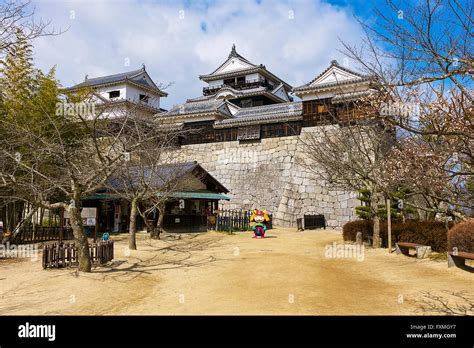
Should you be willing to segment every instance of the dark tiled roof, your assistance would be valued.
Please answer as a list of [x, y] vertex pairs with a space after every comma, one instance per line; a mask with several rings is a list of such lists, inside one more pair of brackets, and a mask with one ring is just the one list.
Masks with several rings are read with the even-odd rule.
[[242, 108], [237, 111], [233, 118], [215, 121], [214, 128], [221, 128], [256, 124], [280, 122], [286, 122], [296, 120], [300, 120], [302, 116], [302, 102], [292, 102], [288, 103], [283, 103], [256, 107]]
[[202, 101], [188, 102], [180, 104], [174, 106], [166, 113], [162, 116], [174, 116], [190, 114], [203, 113], [210, 113], [219, 112], [218, 109], [226, 102], [222, 100], [204, 100]]
[[86, 78], [86, 80], [82, 84], [86, 84], [90, 86], [109, 83], [122, 81], [126, 78], [132, 78], [142, 73], [144, 69], [138, 69], [140, 70], [136, 70], [122, 73], [105, 76], [101, 77], [91, 78]]
[[[171, 164], [158, 165], [155, 170], [151, 170], [151, 168], [134, 167], [130, 168], [125, 168], [126, 172], [118, 173], [109, 181], [109, 185], [118, 191], [124, 188], [124, 185], [133, 185], [142, 178], [147, 178], [148, 182], [155, 187], [162, 187], [177, 180], [184, 178], [186, 174], [193, 173], [201, 180], [214, 184], [217, 192], [230, 192], [195, 161]], [[131, 181], [128, 184], [127, 181]]]
[[149, 83], [144, 77], [138, 78], [141, 74], [146, 73], [145, 66], [140, 69], [116, 74], [93, 78], [89, 78], [86, 76], [85, 80], [82, 82], [67, 89], [71, 90], [83, 87], [94, 87], [103, 85], [112, 84], [123, 82], [127, 80], [142, 87], [154, 90], [163, 95], [168, 95], [159, 89], [153, 82]]
[[[154, 170], [147, 167], [143, 168], [141, 167], [126, 167], [115, 173], [113, 177], [109, 182], [110, 186], [117, 190], [123, 189], [125, 185], [133, 185], [141, 180], [141, 178], [146, 177], [149, 183], [157, 187], [160, 187], [173, 180], [192, 171], [197, 166], [197, 162], [187, 162], [181, 163], [159, 166]], [[127, 181], [131, 181], [128, 184]]]

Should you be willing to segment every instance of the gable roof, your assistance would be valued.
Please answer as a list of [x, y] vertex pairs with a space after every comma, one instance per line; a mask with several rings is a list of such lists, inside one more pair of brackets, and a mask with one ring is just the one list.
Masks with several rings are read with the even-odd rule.
[[147, 72], [144, 65], [143, 65], [141, 69], [126, 72], [115, 74], [92, 78], [85, 77], [84, 81], [71, 87], [67, 88], [67, 90], [72, 91], [84, 87], [90, 87], [94, 88], [108, 85], [112, 85], [120, 83], [129, 83], [138, 87], [144, 88], [158, 94], [162, 96], [167, 96], [167, 93], [159, 89], [159, 88], [153, 81]]
[[[223, 78], [245, 75], [255, 73], [259, 73], [273, 80], [280, 82], [284, 85], [287, 90], [291, 90], [292, 86], [287, 83], [266, 69], [265, 65], [261, 64], [258, 65], [251, 62], [236, 52], [235, 44], [234, 44], [228, 57], [227, 60], [211, 73], [199, 76], [200, 79], [207, 82], [210, 81]], [[226, 69], [230, 64], [234, 64], [240, 66], [235, 69]]]
[[236, 48], [234, 43], [231, 50], [231, 51], [226, 61], [225, 61], [217, 68], [211, 73], [210, 72], [209, 76], [214, 75], [218, 75], [226, 66], [232, 62], [235, 57], [237, 61], [238, 61], [242, 63], [242, 65], [247, 67], [248, 68], [253, 68], [257, 67], [257, 65], [251, 62], [239, 54], [237, 53]]
[[341, 65], [334, 59], [329, 66], [323, 72], [318, 75], [311, 81], [301, 86], [293, 88], [293, 92], [303, 91], [340, 85], [362, 82], [367, 81], [371, 79], [371, 76], [365, 75]]

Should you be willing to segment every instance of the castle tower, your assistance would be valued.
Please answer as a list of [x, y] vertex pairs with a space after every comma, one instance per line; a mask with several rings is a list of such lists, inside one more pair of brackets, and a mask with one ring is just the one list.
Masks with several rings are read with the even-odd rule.
[[200, 97], [195, 99], [225, 99], [240, 107], [250, 107], [267, 105], [292, 101], [292, 97], [288, 95], [292, 87], [281, 79], [267, 70], [263, 64], [257, 65], [249, 61], [238, 53], [234, 44], [226, 60], [216, 69], [212, 73], [198, 76], [201, 80], [207, 82], [208, 86], [203, 88], [203, 94], [204, 98]]

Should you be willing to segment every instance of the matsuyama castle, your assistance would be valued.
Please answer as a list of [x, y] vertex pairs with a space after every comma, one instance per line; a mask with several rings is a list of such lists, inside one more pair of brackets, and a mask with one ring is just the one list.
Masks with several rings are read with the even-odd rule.
[[[232, 209], [266, 209], [272, 213], [276, 225], [295, 226], [297, 218], [305, 214], [323, 214], [329, 227], [339, 227], [354, 217], [354, 206], [358, 205], [356, 194], [339, 191], [328, 183], [311, 179], [305, 168], [297, 163], [300, 138], [328, 121], [341, 118], [354, 117], [348, 105], [375, 91], [372, 78], [332, 61], [326, 69], [318, 74], [309, 82], [300, 86], [292, 86], [262, 64], [256, 64], [239, 54], [234, 45], [227, 57], [214, 71], [198, 76], [206, 84], [202, 90], [202, 95], [194, 96], [166, 110], [162, 107], [161, 98], [168, 96], [150, 77], [144, 66], [140, 69], [102, 77], [87, 78], [79, 84], [68, 89], [73, 92], [83, 87], [92, 88], [98, 107], [102, 103], [113, 110], [106, 111], [119, 115], [136, 109], [146, 117], [154, 118], [174, 129], [197, 130], [181, 132], [178, 149], [171, 156], [178, 162], [196, 161], [225, 188], [227, 200], [207, 201], [203, 204], [214, 209], [217, 205]], [[192, 193], [194, 199], [204, 199], [201, 193]]]
[[[256, 140], [271, 137], [298, 135], [303, 127], [316, 125], [323, 115], [330, 113], [337, 116], [338, 104], [351, 100], [355, 100], [372, 92], [370, 78], [332, 61], [328, 67], [308, 83], [295, 88], [267, 69], [265, 65], [253, 63], [239, 54], [234, 44], [227, 59], [211, 73], [198, 76], [208, 85], [203, 88], [201, 96], [190, 98], [168, 110], [161, 108], [161, 98], [168, 96], [153, 81], [143, 65], [141, 69], [107, 76], [91, 78], [86, 77], [84, 81], [67, 89], [72, 92], [86, 86], [93, 89], [97, 104], [106, 101], [118, 107], [114, 111], [125, 112], [133, 108], [151, 117], [155, 117], [184, 128], [197, 127], [203, 131], [181, 140], [183, 144], [190, 144], [207, 142]], [[298, 97], [302, 101], [295, 101], [294, 96]]]

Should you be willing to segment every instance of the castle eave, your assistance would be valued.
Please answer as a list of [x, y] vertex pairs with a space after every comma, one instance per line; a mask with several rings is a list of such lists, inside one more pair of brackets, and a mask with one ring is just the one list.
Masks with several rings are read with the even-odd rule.
[[321, 92], [332, 91], [341, 91], [341, 89], [347, 89], [349, 86], [354, 85], [365, 86], [369, 86], [372, 81], [372, 78], [366, 78], [362, 79], [353, 79], [345, 81], [341, 81], [328, 83], [312, 86], [303, 86], [292, 89], [292, 94], [299, 96], [309, 94]]

